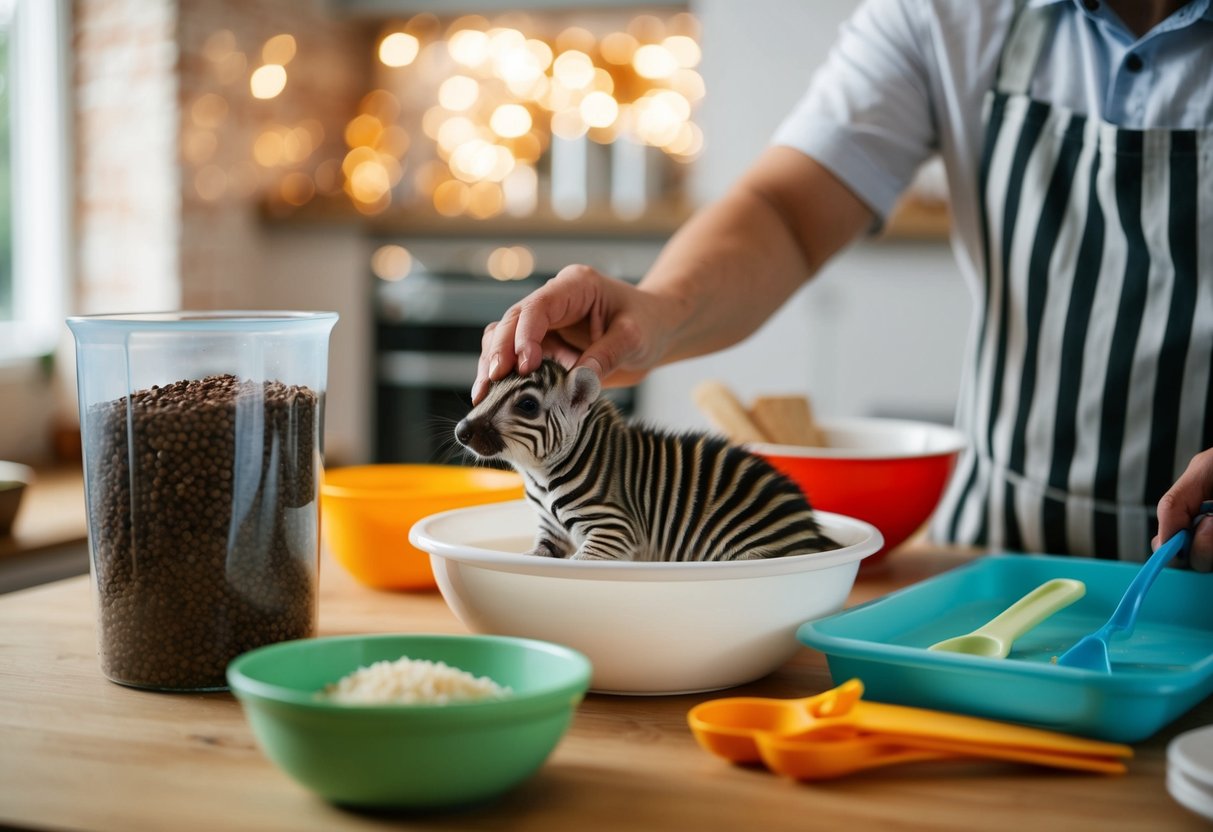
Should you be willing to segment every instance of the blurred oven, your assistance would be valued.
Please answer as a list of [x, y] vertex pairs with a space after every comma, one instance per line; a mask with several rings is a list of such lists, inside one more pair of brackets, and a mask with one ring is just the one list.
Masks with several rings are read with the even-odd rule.
[[[662, 241], [641, 239], [575, 240], [561, 238], [512, 241], [489, 239], [430, 239], [380, 240], [380, 246], [406, 251], [410, 266], [394, 279], [375, 278], [375, 358], [374, 457], [376, 462], [451, 463], [468, 461], [453, 439], [454, 426], [470, 407], [470, 390], [475, 378], [482, 334], [486, 323], [499, 319], [506, 310], [571, 263], [585, 263], [614, 276], [634, 281], [641, 277], [655, 258]], [[633, 388], [606, 391], [625, 413], [634, 412], [638, 391]]]

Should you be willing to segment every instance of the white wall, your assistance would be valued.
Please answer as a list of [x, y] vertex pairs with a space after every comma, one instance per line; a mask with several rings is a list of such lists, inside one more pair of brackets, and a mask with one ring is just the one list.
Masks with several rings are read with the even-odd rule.
[[705, 134], [705, 149], [695, 165], [693, 192], [700, 202], [719, 196], [768, 142], [772, 132], [802, 94], [815, 68], [823, 61], [834, 40], [838, 27], [858, 4], [856, 0], [746, 0], [691, 0], [691, 9], [700, 22], [703, 59], [700, 68], [707, 92], [696, 117]]
[[[691, 404], [691, 389], [704, 378], [721, 378], [745, 398], [761, 393], [807, 393], [819, 416], [898, 415], [948, 420], [955, 402], [970, 301], [947, 242], [871, 241], [858, 244], [831, 263], [755, 336], [731, 350], [664, 368], [653, 374], [644, 388], [641, 411], [645, 418], [674, 426], [703, 428], [707, 423]], [[856, 5], [855, 0], [747, 0], [696, 0], [691, 4], [703, 27], [703, 72], [708, 93], [698, 116], [705, 135], [705, 151], [694, 167], [693, 190], [700, 202], [718, 197], [765, 147], [773, 130], [803, 91], [815, 67], [825, 58], [840, 24]]]
[[343, 228], [306, 230], [269, 229], [263, 230], [261, 278], [256, 283], [253, 303], [260, 307], [285, 307], [338, 312], [339, 319], [330, 336], [328, 378], [325, 402], [325, 457], [337, 465], [369, 461], [371, 452], [372, 424], [373, 323], [369, 293], [369, 263], [372, 246], [364, 236]]

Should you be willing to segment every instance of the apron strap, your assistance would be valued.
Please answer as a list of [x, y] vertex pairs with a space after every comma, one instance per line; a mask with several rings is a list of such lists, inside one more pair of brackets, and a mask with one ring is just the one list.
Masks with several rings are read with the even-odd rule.
[[1056, 10], [1054, 5], [1029, 7], [1021, 0], [1002, 52], [995, 87], [997, 91], [1009, 94], [1027, 94], [1044, 42], [1053, 30], [1053, 22]]

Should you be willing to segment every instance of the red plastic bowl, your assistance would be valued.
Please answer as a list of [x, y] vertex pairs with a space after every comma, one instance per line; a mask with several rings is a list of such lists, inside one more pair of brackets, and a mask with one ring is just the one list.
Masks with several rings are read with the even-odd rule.
[[951, 427], [925, 422], [874, 418], [822, 421], [819, 426], [825, 434], [828, 447], [821, 448], [753, 443], [747, 449], [767, 459], [772, 465], [796, 481], [815, 509], [845, 515], [869, 522], [879, 529], [885, 538], [885, 547], [861, 562], [864, 568], [878, 562], [923, 526], [938, 505], [958, 455], [967, 442], [961, 433]]

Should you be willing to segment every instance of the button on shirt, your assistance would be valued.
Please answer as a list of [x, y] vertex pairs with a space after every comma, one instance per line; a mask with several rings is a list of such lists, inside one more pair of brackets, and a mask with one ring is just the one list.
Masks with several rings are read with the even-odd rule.
[[[953, 234], [961, 269], [975, 280], [981, 252], [977, 176], [983, 133], [983, 102], [995, 79], [999, 56], [1017, 4], [1002, 0], [867, 0], [843, 26], [825, 64], [816, 73], [807, 92], [774, 134], [773, 143], [798, 148], [832, 171], [881, 217], [887, 216], [921, 164], [938, 152], [947, 172], [954, 219]], [[1213, 129], [1213, 0], [1192, 0], [1140, 38], [1128, 29], [1107, 3], [1096, 0], [1030, 0], [1029, 6], [1056, 5], [1055, 30], [1043, 47], [1029, 92], [1033, 98], [1127, 128]]]

